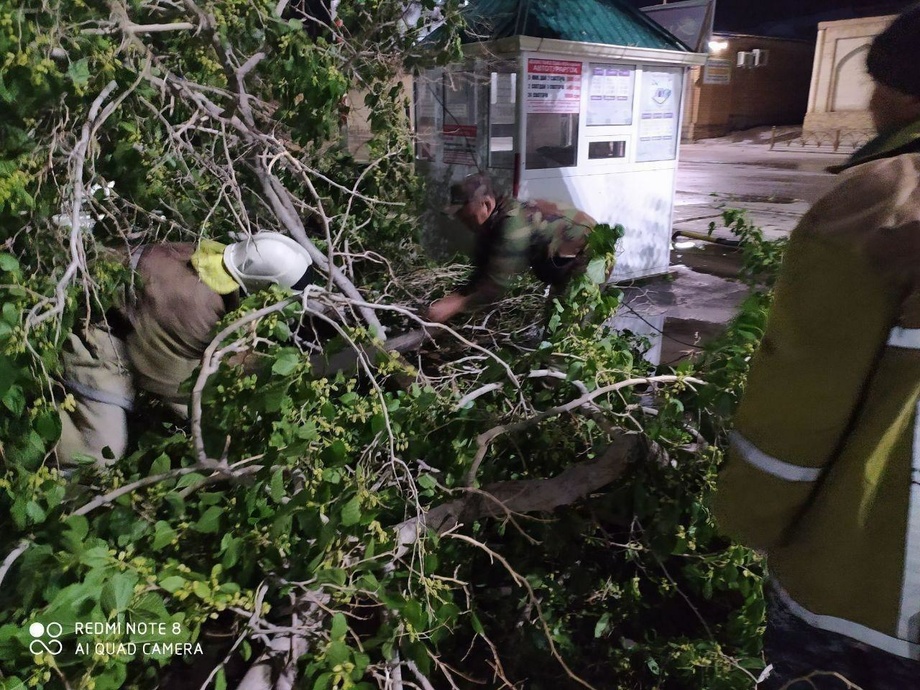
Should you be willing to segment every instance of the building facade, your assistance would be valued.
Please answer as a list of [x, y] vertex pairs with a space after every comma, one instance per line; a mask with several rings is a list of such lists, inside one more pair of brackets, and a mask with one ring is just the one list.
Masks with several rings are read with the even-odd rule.
[[872, 91], [872, 81], [866, 70], [866, 58], [871, 41], [887, 27], [896, 15], [882, 16], [820, 23], [804, 130], [808, 132], [853, 132], [874, 130], [868, 106]]
[[806, 41], [737, 34], [720, 33], [713, 35], [709, 45], [710, 53], [706, 65], [691, 69], [688, 89], [683, 134], [684, 141], [723, 136], [732, 131], [764, 125], [800, 124], [806, 112], [814, 51], [814, 45]]

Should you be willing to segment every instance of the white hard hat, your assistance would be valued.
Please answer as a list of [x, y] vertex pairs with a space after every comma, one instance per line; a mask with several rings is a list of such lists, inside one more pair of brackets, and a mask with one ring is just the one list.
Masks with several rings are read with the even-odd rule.
[[243, 241], [232, 244], [226, 247], [223, 254], [223, 262], [230, 275], [248, 292], [260, 289], [272, 284], [277, 284], [297, 292], [303, 291], [313, 280], [312, 260], [306, 249], [293, 239], [276, 232], [260, 232]]

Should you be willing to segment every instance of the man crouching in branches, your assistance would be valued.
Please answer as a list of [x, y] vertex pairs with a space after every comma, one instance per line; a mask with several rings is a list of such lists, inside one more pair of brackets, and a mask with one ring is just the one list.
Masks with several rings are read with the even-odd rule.
[[536, 277], [551, 287], [550, 298], [561, 294], [572, 279], [584, 273], [591, 258], [587, 238], [597, 224], [594, 219], [582, 211], [543, 200], [521, 201], [497, 194], [489, 178], [483, 174], [474, 174], [451, 187], [451, 204], [444, 212], [453, 215], [475, 234], [474, 273], [466, 284], [447, 296], [432, 303], [427, 317], [434, 322], [446, 322], [459, 313], [471, 308], [496, 301], [514, 276], [525, 271], [528, 264]]
[[126, 451], [128, 435], [127, 413], [134, 409], [135, 388], [154, 395], [181, 416], [188, 417], [187, 397], [179, 389], [197, 368], [221, 318], [239, 306], [239, 289], [247, 293], [275, 284], [300, 293], [313, 281], [312, 261], [306, 249], [292, 239], [278, 233], [262, 231], [246, 240], [226, 246], [206, 239], [199, 243], [168, 243], [140, 246], [131, 253], [130, 264], [137, 280], [121, 306], [108, 312], [106, 324], [95, 324], [71, 334], [63, 356], [66, 388], [74, 395], [75, 405], [69, 410], [61, 409], [62, 432], [57, 454], [63, 464], [71, 464], [78, 455], [117, 460]]

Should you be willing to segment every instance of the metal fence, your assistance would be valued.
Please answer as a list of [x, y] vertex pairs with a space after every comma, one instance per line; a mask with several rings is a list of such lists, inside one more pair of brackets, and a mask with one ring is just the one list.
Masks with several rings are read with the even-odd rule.
[[800, 133], [784, 134], [778, 134], [775, 126], [771, 134], [770, 149], [780, 148], [821, 149], [837, 152], [842, 149], [846, 151], [853, 151], [864, 145], [877, 134], [873, 129], [843, 129], [821, 130], [805, 130]]

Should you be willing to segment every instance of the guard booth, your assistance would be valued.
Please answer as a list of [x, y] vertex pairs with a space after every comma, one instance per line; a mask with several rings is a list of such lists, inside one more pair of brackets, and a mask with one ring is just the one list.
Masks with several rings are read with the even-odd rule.
[[415, 103], [418, 170], [429, 180], [431, 209], [425, 224], [444, 236], [458, 235], [451, 221], [433, 211], [445, 204], [450, 184], [474, 172], [488, 172], [500, 190], [523, 200], [541, 198], [580, 208], [601, 222], [625, 226], [613, 280], [626, 280], [662, 273], [668, 270], [683, 90], [688, 67], [705, 63], [706, 56], [691, 51], [674, 36], [621, 0], [470, 0], [464, 11], [469, 26], [464, 39], [464, 62], [426, 71], [415, 77]]

